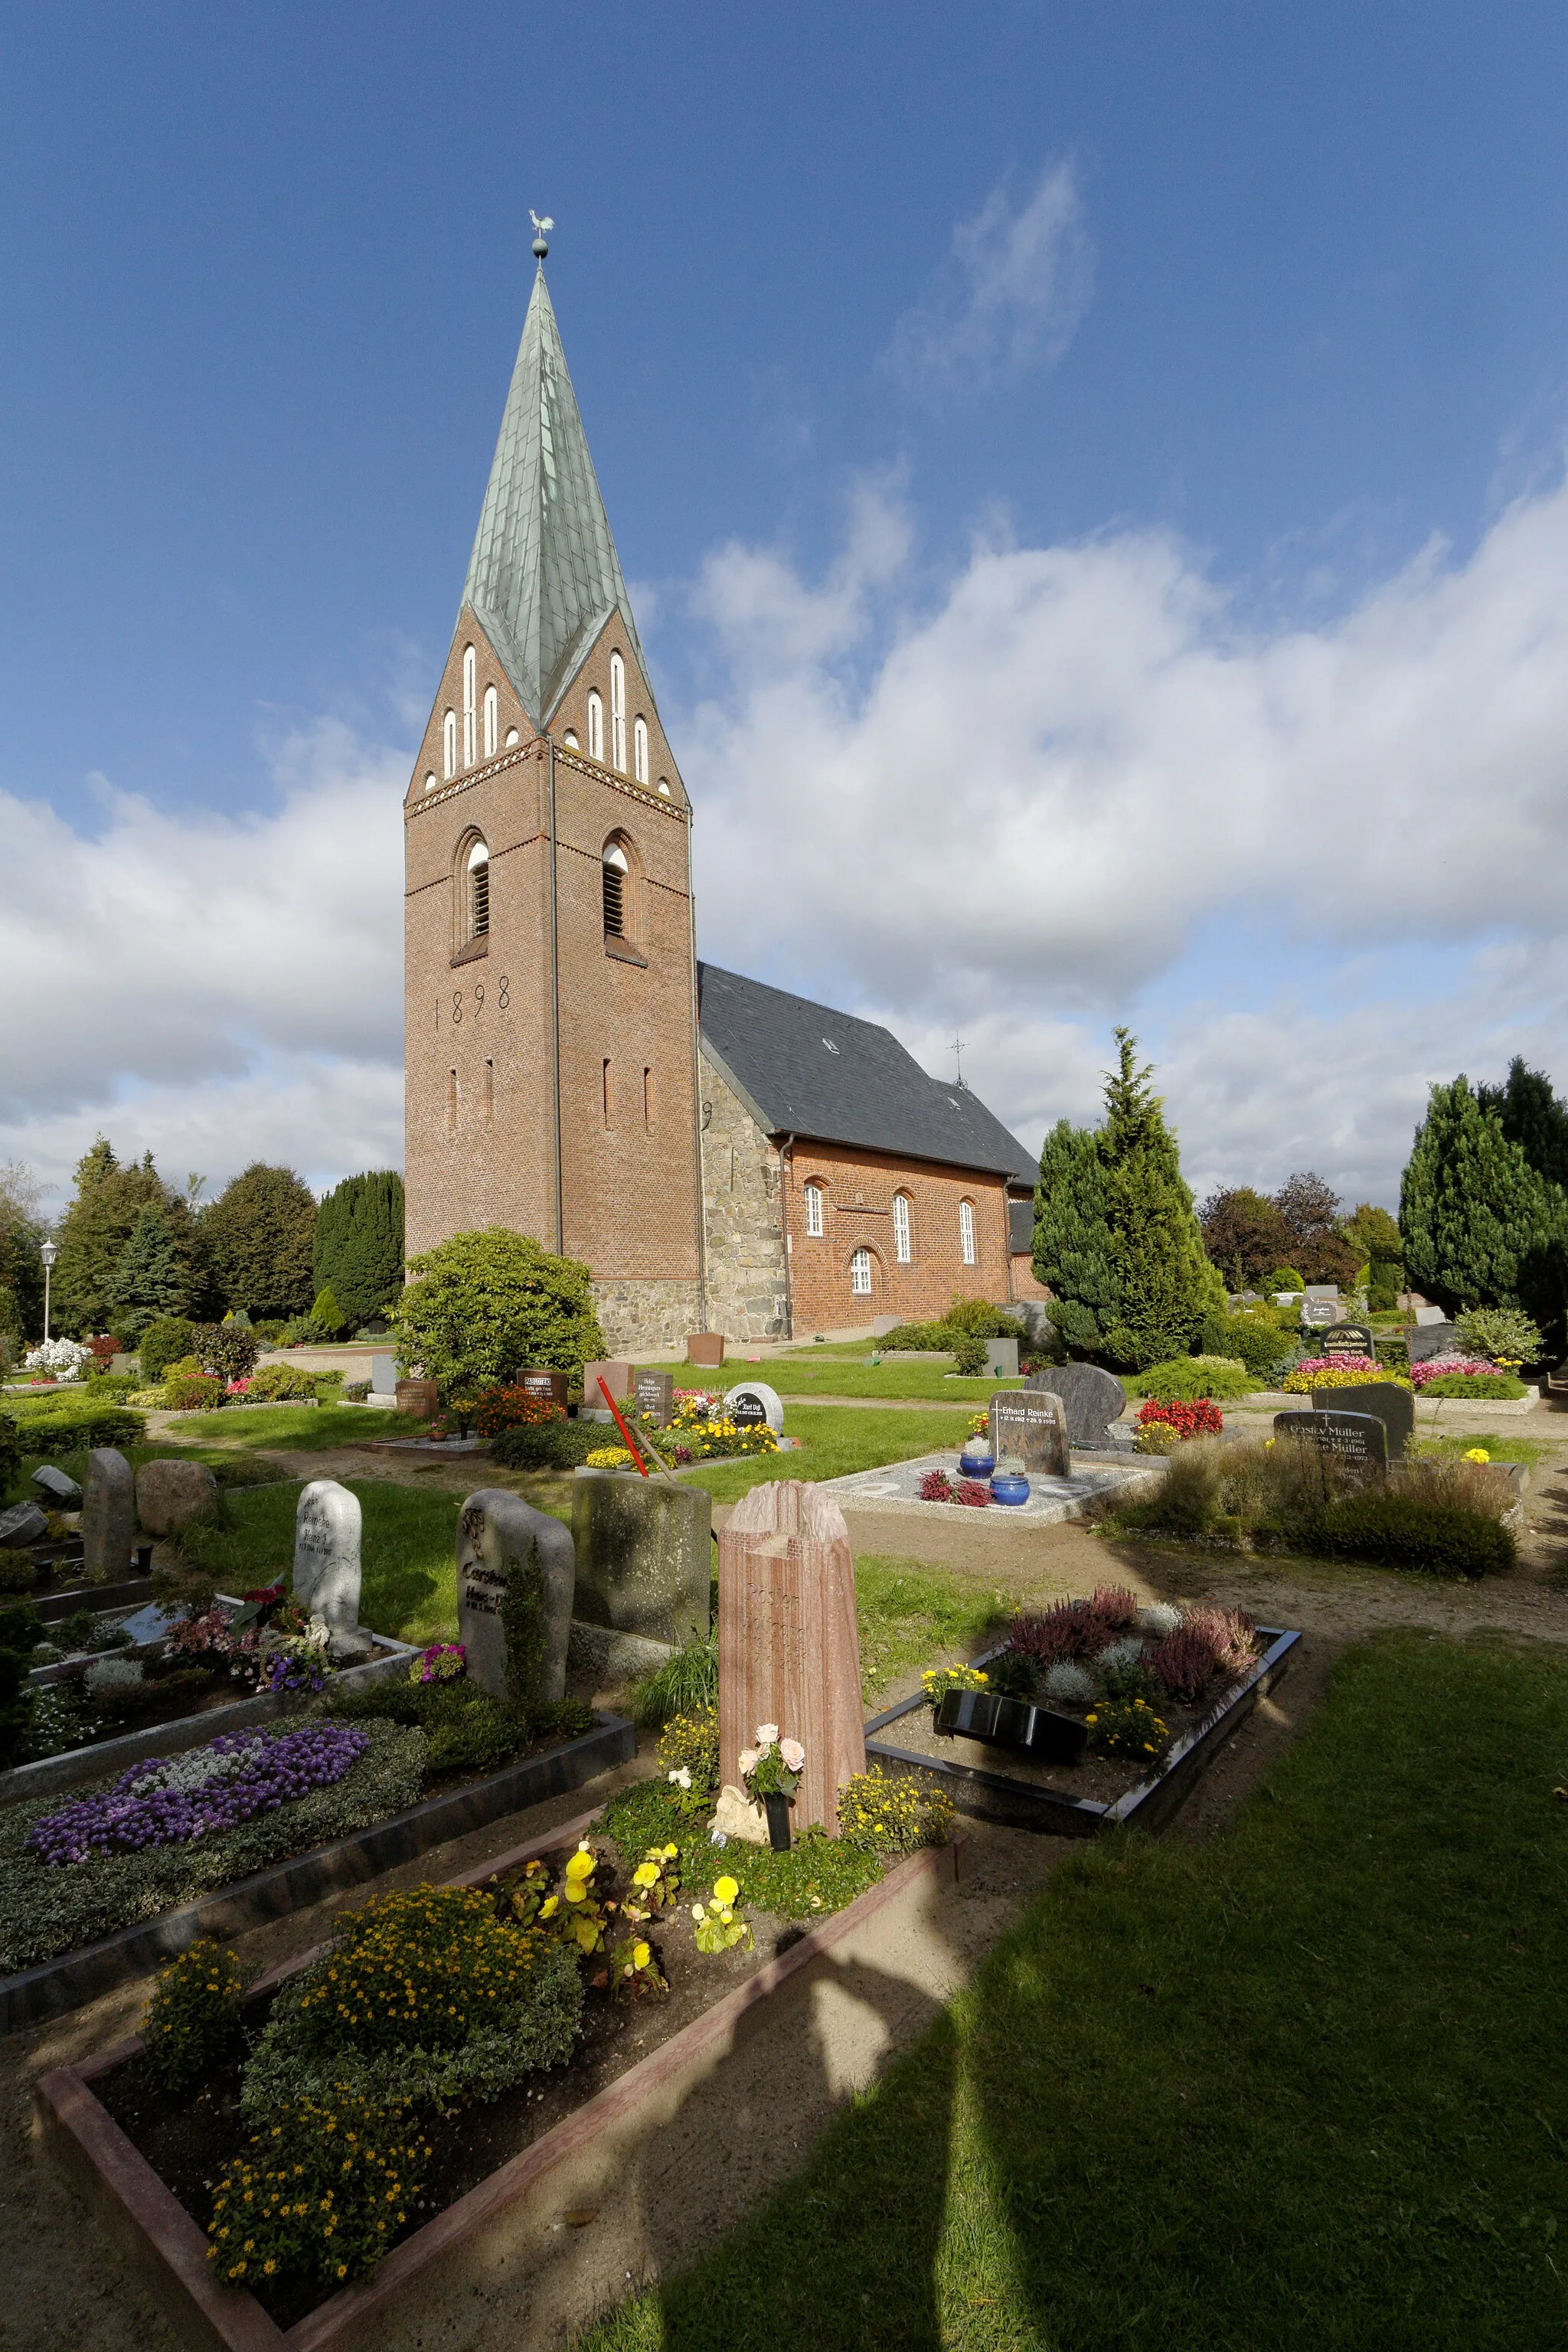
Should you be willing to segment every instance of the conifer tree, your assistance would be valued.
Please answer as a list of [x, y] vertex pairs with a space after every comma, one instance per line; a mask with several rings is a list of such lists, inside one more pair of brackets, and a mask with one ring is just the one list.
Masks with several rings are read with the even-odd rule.
[[1483, 1106], [1463, 1074], [1447, 1086], [1436, 1085], [1402, 1180], [1399, 1223], [1408, 1276], [1424, 1293], [1453, 1311], [1479, 1307], [1519, 1307], [1545, 1327], [1560, 1323], [1568, 1256], [1568, 1195], [1531, 1165], [1522, 1144], [1509, 1139], [1498, 1109]]
[[1110, 1236], [1105, 1215], [1105, 1187], [1097, 1134], [1062, 1119], [1048, 1132], [1042, 1149], [1036, 1195], [1033, 1264], [1037, 1277], [1051, 1289], [1057, 1305], [1051, 1316], [1066, 1345], [1088, 1353], [1098, 1349], [1116, 1305], [1116, 1292], [1110, 1261]]
[[308, 1312], [315, 1294], [311, 1257], [317, 1205], [309, 1189], [292, 1170], [256, 1162], [234, 1179], [198, 1220], [211, 1247], [224, 1304], [230, 1308], [245, 1307], [253, 1318], [287, 1318]]
[[108, 1280], [108, 1305], [115, 1330], [134, 1347], [152, 1320], [161, 1316], [187, 1316], [194, 1302], [192, 1272], [179, 1248], [169, 1204], [162, 1202], [142, 1208]]
[[1099, 1139], [1106, 1187], [1106, 1220], [1111, 1237], [1110, 1263], [1118, 1292], [1114, 1320], [1106, 1332], [1106, 1351], [1114, 1361], [1136, 1369], [1187, 1350], [1207, 1316], [1225, 1307], [1225, 1285], [1205, 1254], [1190, 1190], [1182, 1178], [1176, 1140], [1165, 1124], [1163, 1103], [1149, 1085], [1152, 1070], [1135, 1066], [1136, 1041], [1126, 1028], [1118, 1028], [1119, 1066], [1106, 1081], [1107, 1118]]
[[404, 1189], [401, 1176], [394, 1171], [370, 1172], [347, 1178], [323, 1197], [317, 1213], [313, 1260], [316, 1285], [331, 1288], [348, 1328], [357, 1328], [396, 1299], [403, 1285], [404, 1239]]
[[143, 1209], [164, 1203], [166, 1194], [149, 1152], [141, 1164], [120, 1165], [108, 1139], [100, 1135], [77, 1166], [75, 1194], [61, 1221], [58, 1234], [59, 1256], [52, 1282], [51, 1320], [65, 1333], [101, 1330], [110, 1315], [110, 1291], [115, 1268]]
[[1496, 1112], [1505, 1138], [1521, 1148], [1530, 1165], [1545, 1178], [1568, 1191], [1568, 1107], [1555, 1094], [1546, 1074], [1528, 1069], [1521, 1056], [1514, 1056], [1503, 1086], [1477, 1085], [1475, 1096], [1482, 1109]]

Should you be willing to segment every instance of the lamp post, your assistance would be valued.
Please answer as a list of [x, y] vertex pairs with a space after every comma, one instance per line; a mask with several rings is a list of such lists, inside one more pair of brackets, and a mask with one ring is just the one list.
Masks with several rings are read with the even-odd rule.
[[47, 1345], [50, 1336], [49, 1327], [50, 1319], [49, 1308], [51, 1271], [58, 1255], [58, 1246], [50, 1240], [42, 1244], [40, 1253], [45, 1271], [46, 1288], [44, 1340]]

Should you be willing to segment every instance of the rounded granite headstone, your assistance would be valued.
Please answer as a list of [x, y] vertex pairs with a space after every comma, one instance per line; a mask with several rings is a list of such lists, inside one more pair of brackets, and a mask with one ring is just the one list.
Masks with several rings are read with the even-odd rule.
[[730, 1391], [723, 1400], [723, 1409], [727, 1416], [742, 1427], [765, 1424], [777, 1435], [783, 1432], [784, 1415], [783, 1402], [773, 1387], [759, 1381], [745, 1381], [739, 1383]]
[[1126, 1397], [1122, 1384], [1113, 1374], [1097, 1366], [1079, 1361], [1046, 1367], [1025, 1381], [1025, 1391], [1043, 1390], [1059, 1396], [1065, 1408], [1069, 1444], [1089, 1451], [1110, 1450], [1109, 1425], [1120, 1419], [1125, 1410]]
[[297, 1508], [292, 1586], [294, 1601], [310, 1614], [321, 1616], [333, 1635], [352, 1633], [357, 1627], [361, 1595], [361, 1546], [363, 1514], [358, 1497], [333, 1479], [310, 1481], [301, 1490]]
[[575, 1553], [572, 1533], [556, 1518], [535, 1508], [508, 1490], [480, 1489], [468, 1496], [458, 1515], [457, 1546], [459, 1638], [464, 1646], [468, 1677], [488, 1696], [505, 1701], [510, 1695], [502, 1608], [511, 1574], [536, 1555], [541, 1573], [544, 1645], [536, 1687], [517, 1695], [526, 1703], [551, 1703], [563, 1697], [575, 1579]]

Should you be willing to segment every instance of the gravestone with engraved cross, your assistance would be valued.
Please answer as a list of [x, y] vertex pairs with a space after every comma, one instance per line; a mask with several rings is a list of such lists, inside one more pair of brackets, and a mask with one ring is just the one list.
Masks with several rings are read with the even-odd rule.
[[1384, 1420], [1374, 1413], [1330, 1409], [1279, 1412], [1274, 1417], [1275, 1439], [1311, 1447], [1322, 1460], [1335, 1462], [1368, 1479], [1381, 1479], [1386, 1473], [1388, 1459], [1388, 1433]]
[[992, 1453], [999, 1462], [1005, 1454], [1020, 1457], [1026, 1472], [1062, 1477], [1070, 1475], [1069, 1433], [1063, 1399], [1048, 1390], [1026, 1389], [994, 1394], [989, 1405], [989, 1435]]

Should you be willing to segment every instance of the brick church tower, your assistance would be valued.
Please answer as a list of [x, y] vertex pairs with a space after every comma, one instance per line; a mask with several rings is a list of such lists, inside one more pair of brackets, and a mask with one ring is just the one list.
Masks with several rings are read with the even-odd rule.
[[607, 1344], [613, 1349], [675, 1343], [705, 1325], [689, 804], [658, 715], [543, 277], [543, 241], [449, 653], [405, 800], [405, 1025], [407, 1248], [411, 1255], [458, 1231], [501, 1223], [588, 1263]]

